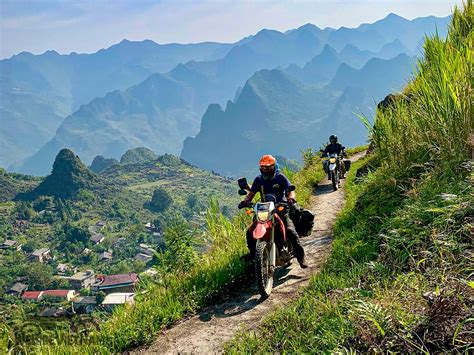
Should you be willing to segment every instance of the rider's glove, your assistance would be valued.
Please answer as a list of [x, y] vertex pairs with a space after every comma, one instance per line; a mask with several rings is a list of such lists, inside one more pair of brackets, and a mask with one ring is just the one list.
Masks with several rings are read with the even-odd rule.
[[287, 201], [289, 206], [291, 206], [295, 204], [296, 204], [297, 201], [293, 198], [288, 198], [288, 199]]
[[249, 203], [245, 200], [241, 201], [238, 205], [238, 209], [240, 209], [244, 208], [249, 207]]

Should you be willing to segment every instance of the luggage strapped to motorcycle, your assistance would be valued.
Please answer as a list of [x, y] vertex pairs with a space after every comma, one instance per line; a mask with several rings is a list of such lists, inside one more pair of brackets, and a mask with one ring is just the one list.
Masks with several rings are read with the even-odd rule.
[[311, 235], [314, 224], [314, 220], [315, 216], [311, 211], [302, 208], [294, 204], [290, 210], [289, 214], [292, 221], [299, 236], [303, 237]]

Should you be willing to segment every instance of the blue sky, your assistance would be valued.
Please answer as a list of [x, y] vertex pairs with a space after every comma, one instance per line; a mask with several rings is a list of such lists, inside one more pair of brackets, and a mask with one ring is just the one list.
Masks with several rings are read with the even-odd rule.
[[61, 53], [80, 52], [94, 52], [118, 42], [123, 39], [136, 40], [151, 39], [159, 43], [179, 42], [184, 43], [207, 41], [234, 42], [265, 27], [282, 31], [298, 27], [309, 22], [321, 27], [355, 27], [362, 23], [373, 22], [393, 12], [410, 19], [417, 17], [430, 15], [443, 16], [449, 15], [454, 4], [460, 4], [462, 0], [378, 0], [374, 1], [362, 0], [341, 1], [337, 0], [246, 0], [70, 0], [0, 0], [0, 57], [4, 58], [23, 51], [41, 53], [49, 49], [53, 49]]

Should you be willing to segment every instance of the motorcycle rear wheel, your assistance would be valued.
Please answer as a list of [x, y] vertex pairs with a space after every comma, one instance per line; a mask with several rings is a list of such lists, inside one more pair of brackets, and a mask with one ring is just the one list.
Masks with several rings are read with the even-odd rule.
[[270, 294], [272, 290], [273, 286], [273, 271], [270, 262], [270, 250], [268, 244], [264, 241], [258, 241], [256, 246], [255, 257], [255, 272], [257, 284], [259, 292], [263, 298], [267, 298]]

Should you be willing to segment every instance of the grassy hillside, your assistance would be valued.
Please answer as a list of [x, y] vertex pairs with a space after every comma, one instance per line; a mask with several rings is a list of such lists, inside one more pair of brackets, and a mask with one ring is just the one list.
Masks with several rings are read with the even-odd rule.
[[242, 334], [227, 346], [229, 352], [273, 353], [330, 352], [468, 352], [474, 349], [474, 304], [472, 219], [474, 208], [472, 197], [473, 173], [469, 137], [473, 130], [473, 77], [474, 5], [468, 0], [461, 10], [455, 9], [446, 42], [435, 38], [425, 40], [426, 57], [418, 65], [419, 73], [407, 86], [401, 94], [386, 100], [379, 106], [375, 123], [371, 133], [373, 151], [366, 159], [355, 164], [356, 173], [347, 180], [347, 203], [335, 226], [332, 256], [320, 273], [314, 276], [300, 299], [266, 318], [262, 328], [255, 332]]

